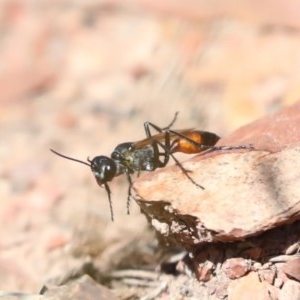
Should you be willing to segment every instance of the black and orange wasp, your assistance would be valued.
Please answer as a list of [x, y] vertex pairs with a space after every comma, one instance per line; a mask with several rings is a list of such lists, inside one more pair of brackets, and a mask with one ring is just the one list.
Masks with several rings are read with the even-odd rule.
[[[195, 154], [203, 152], [223, 150], [244, 149], [254, 148], [251, 144], [232, 146], [215, 146], [220, 137], [214, 133], [192, 129], [174, 130], [170, 129], [176, 121], [178, 113], [176, 113], [171, 123], [166, 127], [162, 128], [150, 122], [145, 122], [144, 127], [146, 135], [145, 139], [138, 141], [121, 143], [115, 148], [110, 157], [104, 156], [97, 156], [92, 159], [87, 158], [87, 162], [81, 160], [66, 156], [50, 148], [52, 152], [61, 157], [84, 164], [90, 167], [93, 174], [99, 186], [104, 187], [107, 193], [111, 212], [111, 220], [114, 220], [113, 210], [111, 198], [111, 191], [108, 183], [116, 177], [125, 173], [129, 184], [127, 202], [127, 211], [129, 215], [129, 206], [131, 197], [132, 181], [131, 175], [137, 172], [138, 174], [142, 171], [153, 171], [158, 168], [162, 168], [166, 166], [169, 161], [170, 157], [174, 160], [176, 164], [193, 184], [199, 188], [203, 189], [205, 188], [193, 180], [187, 171], [173, 154], [179, 152], [189, 154]], [[151, 129], [157, 131], [156, 135], [151, 133]]]

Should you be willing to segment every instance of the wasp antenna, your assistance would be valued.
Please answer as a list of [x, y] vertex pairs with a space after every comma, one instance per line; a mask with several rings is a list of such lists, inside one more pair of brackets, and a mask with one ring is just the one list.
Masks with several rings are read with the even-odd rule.
[[81, 163], [86, 165], [90, 167], [90, 164], [86, 163], [88, 162], [82, 161], [81, 160], [66, 156], [52, 149], [50, 149], [50, 151], [59, 156], [66, 159]]

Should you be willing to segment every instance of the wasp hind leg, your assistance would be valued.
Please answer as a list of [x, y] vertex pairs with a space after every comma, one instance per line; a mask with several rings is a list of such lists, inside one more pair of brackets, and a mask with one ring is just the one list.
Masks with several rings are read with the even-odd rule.
[[[178, 112], [176, 112], [174, 117], [170, 124], [166, 127], [162, 128], [150, 122], [145, 122], [144, 125], [145, 130], [147, 138], [151, 138], [152, 136], [150, 129], [150, 127], [157, 131], [159, 133], [165, 133], [165, 142], [163, 143], [156, 141], [153, 142], [153, 146], [155, 150], [156, 156], [163, 156], [165, 161], [161, 162], [158, 158], [157, 160], [161, 163], [159, 167], [165, 167], [169, 160], [170, 155], [171, 156], [175, 163], [181, 170], [188, 179], [189, 180], [196, 186], [204, 190], [205, 188], [199, 184], [195, 181], [193, 179], [188, 173], [191, 172], [183, 167], [182, 165], [174, 155], [172, 152], [172, 146], [173, 146], [170, 139], [170, 133], [172, 133], [182, 138], [186, 139], [194, 144], [194, 143], [199, 144], [190, 139], [170, 129], [172, 127], [176, 120], [178, 115]], [[165, 152], [159, 152], [159, 145], [163, 150]]]
[[189, 181], [197, 187], [203, 190], [205, 190], [205, 188], [196, 182], [189, 174], [191, 171], [192, 173], [192, 171], [185, 169], [183, 166], [173, 154], [170, 154], [170, 155], [175, 162], [177, 166], [181, 169], [182, 173], [187, 177]]
[[168, 126], [162, 128], [150, 122], [146, 122], [144, 123], [144, 127], [146, 134], [147, 138], [151, 138], [152, 136], [150, 129], [150, 127], [151, 127], [159, 133], [169, 130], [174, 124], [176, 122], [179, 112], [176, 112], [173, 118], [173, 119]]
[[[203, 191], [205, 188], [196, 182], [189, 174], [190, 171], [184, 168], [183, 166], [174, 155], [172, 152], [172, 148], [173, 146], [170, 139], [170, 133], [177, 134], [177, 132], [168, 129], [164, 130], [153, 124], [149, 122], [148, 122], [146, 127], [145, 125], [146, 134], [148, 129], [149, 134], [150, 132], [149, 126], [150, 128], [150, 126], [159, 132], [164, 132], [165, 134], [165, 140], [164, 144], [158, 141], [153, 141], [153, 146], [155, 146], [158, 150], [158, 144], [164, 151], [163, 153], [159, 153], [160, 156], [164, 156], [164, 162], [161, 162], [161, 166], [159, 167], [164, 167], [167, 163], [169, 161], [169, 157], [171, 156], [175, 163], [181, 170], [183, 173], [188, 179], [192, 183], [199, 188], [201, 188]], [[146, 129], [147, 126], [147, 131]]]
[[132, 189], [133, 184], [132, 181], [131, 177], [129, 173], [130, 172], [126, 172], [126, 175], [129, 186], [128, 187], [127, 202], [127, 212], [128, 216], [130, 213], [130, 204], [131, 198], [133, 198], [131, 191]]
[[187, 177], [189, 181], [199, 188], [201, 188], [203, 191], [205, 188], [196, 182], [189, 174], [190, 171], [184, 168], [182, 164], [179, 161], [174, 155], [172, 152], [172, 148], [173, 146], [170, 139], [170, 132], [174, 132], [173, 131], [167, 130], [165, 132], [165, 145], [162, 145], [163, 149], [164, 147], [165, 154], [168, 158], [168, 161], [170, 156], [171, 156], [175, 163], [181, 170], [186, 177]]

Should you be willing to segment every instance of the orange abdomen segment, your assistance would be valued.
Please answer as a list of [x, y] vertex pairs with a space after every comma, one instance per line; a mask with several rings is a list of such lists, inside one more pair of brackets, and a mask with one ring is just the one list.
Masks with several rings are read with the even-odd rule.
[[[180, 152], [189, 154], [198, 153], [205, 150], [201, 148], [201, 145], [212, 146], [214, 146], [220, 138], [220, 137], [213, 133], [203, 131], [199, 131], [195, 130], [184, 134], [187, 138], [187, 139], [180, 137], [177, 138], [173, 149], [172, 152]], [[188, 140], [188, 139], [192, 140], [193, 141], [199, 145], [192, 143]]]

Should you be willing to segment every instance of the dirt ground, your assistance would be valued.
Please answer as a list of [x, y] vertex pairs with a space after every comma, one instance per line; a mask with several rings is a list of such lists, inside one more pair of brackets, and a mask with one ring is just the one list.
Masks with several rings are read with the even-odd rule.
[[[66, 155], [85, 161], [88, 156], [109, 155], [118, 143], [139, 140], [145, 136], [143, 122], [149, 121], [162, 126], [167, 125], [178, 110], [179, 116], [175, 128], [198, 128], [214, 132], [222, 136], [249, 122], [299, 100], [300, 90], [300, 4], [290, 1], [222, 1], [222, 4], [209, 1], [125, 1], [72, 1], [7, 0], [0, 3], [1, 70], [0, 77], [0, 162], [0, 290], [36, 293], [46, 284], [54, 284], [81, 272], [92, 263], [94, 276], [99, 271], [102, 283], [109, 282], [110, 287], [123, 291], [121, 299], [130, 299], [153, 290], [153, 276], [161, 260], [161, 253], [151, 229], [135, 203], [131, 203], [130, 216], [126, 209], [127, 186], [126, 178], [116, 177], [111, 184], [115, 221], [111, 222], [107, 194], [96, 184], [89, 167], [57, 157], [48, 150], [52, 148]], [[205, 298], [206, 288], [187, 275], [177, 276], [164, 274], [160, 283], [168, 284], [169, 288], [163, 299], [190, 299], [201, 292]], [[133, 276], [143, 281], [132, 280], [131, 275], [112, 273], [113, 278], [128, 277], [126, 281], [108, 279], [104, 274], [129, 269], [144, 271]]]

